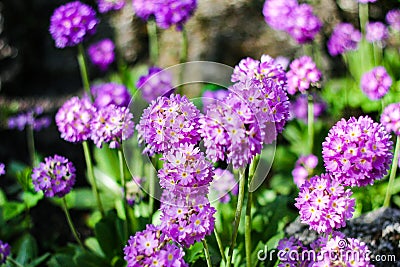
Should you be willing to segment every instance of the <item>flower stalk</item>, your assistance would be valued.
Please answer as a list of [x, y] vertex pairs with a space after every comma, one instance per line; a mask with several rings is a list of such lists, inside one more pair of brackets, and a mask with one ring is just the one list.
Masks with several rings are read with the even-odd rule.
[[210, 256], [210, 255], [207, 243], [205, 239], [202, 239], [202, 241], [204, 249], [205, 257], [206, 257], [207, 267], [212, 267]]
[[87, 69], [87, 65], [86, 63], [84, 49], [82, 44], [79, 44], [78, 47], [78, 54], [77, 58], [79, 66], [81, 77], [84, 89], [89, 96], [91, 96], [90, 90], [89, 79]]
[[63, 197], [62, 200], [63, 209], [65, 214], [70, 228], [73, 234], [75, 239], [80, 246], [84, 251], [85, 249], [80, 239], [75, 227], [73, 223], [68, 209], [67, 204], [65, 197]]
[[147, 30], [149, 41], [149, 49], [150, 59], [152, 64], [157, 65], [158, 61], [159, 53], [158, 41], [157, 30], [157, 25], [155, 21], [153, 20], [149, 20], [147, 23]]
[[388, 207], [390, 206], [391, 192], [396, 175], [396, 171], [397, 171], [399, 157], [400, 143], [400, 136], [398, 135], [397, 135], [395, 148], [393, 160], [391, 169], [390, 174], [387, 190], [384, 202], [384, 207]]
[[307, 123], [308, 129], [308, 146], [309, 154], [313, 154], [314, 138], [314, 105], [313, 98], [312, 94], [308, 94], [308, 119]]

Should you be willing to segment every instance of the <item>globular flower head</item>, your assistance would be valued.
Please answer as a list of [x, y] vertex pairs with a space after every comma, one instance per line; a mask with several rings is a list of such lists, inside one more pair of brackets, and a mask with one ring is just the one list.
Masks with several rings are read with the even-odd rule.
[[274, 29], [279, 30], [285, 30], [289, 27], [287, 22], [290, 15], [293, 9], [295, 9], [298, 5], [297, 0], [280, 1], [282, 0], [266, 0], [263, 7], [263, 11], [264, 18], [267, 24]]
[[389, 32], [386, 26], [381, 22], [371, 22], [366, 24], [366, 39], [367, 41], [372, 43], [375, 42], [379, 42], [381, 43], [385, 41], [389, 36]]
[[4, 163], [0, 163], [0, 176], [5, 175], [6, 171], [5, 170], [5, 164]]
[[182, 194], [165, 190], [163, 193], [161, 203], [161, 227], [164, 233], [174, 241], [186, 247], [190, 247], [194, 243], [200, 241], [213, 232], [215, 220], [214, 215], [216, 211], [210, 204], [203, 191], [199, 193], [195, 190], [191, 193]]
[[102, 71], [106, 71], [110, 65], [114, 62], [115, 58], [115, 46], [112, 40], [107, 38], [100, 41], [89, 46], [88, 50], [88, 54], [90, 61]]
[[50, 125], [51, 121], [50, 117], [46, 116], [40, 117], [43, 113], [43, 108], [39, 107], [37, 107], [24, 112], [23, 112], [15, 116], [8, 118], [8, 128], [11, 129], [18, 129], [19, 131], [23, 131], [26, 127], [30, 127], [35, 131], [39, 131], [43, 129], [43, 128], [47, 128]]
[[400, 103], [392, 103], [386, 107], [382, 113], [381, 118], [380, 120], [382, 124], [386, 129], [388, 133], [394, 132], [395, 135], [400, 135]]
[[307, 155], [304, 155], [299, 157], [295, 164], [295, 167], [292, 172], [293, 177], [294, 181], [298, 187], [302, 187], [301, 186], [307, 179], [311, 177], [318, 163], [318, 159], [315, 155], [311, 154]]
[[97, 0], [98, 8], [99, 12], [102, 13], [106, 13], [113, 10], [118, 10], [122, 9], [125, 5], [125, 0]]
[[350, 189], [345, 190], [345, 188], [336, 181], [333, 180], [331, 174], [323, 174], [320, 176], [314, 176], [304, 182], [300, 188], [299, 196], [296, 199], [295, 206], [299, 209], [301, 222], [309, 225], [309, 228], [321, 233], [329, 233], [338, 228], [344, 227], [346, 224], [346, 220], [351, 219], [354, 209], [355, 199], [351, 197], [352, 193]]
[[352, 117], [348, 120], [343, 119], [336, 123], [330, 130], [325, 140], [322, 145], [323, 149], [323, 158], [326, 169], [332, 174], [337, 181], [346, 186], [365, 186], [369, 184], [373, 184], [375, 180], [383, 178], [387, 173], [392, 160], [392, 147], [391, 136], [387, 133], [382, 125], [375, 122], [367, 116], [363, 117], [358, 118]]
[[11, 252], [11, 248], [9, 244], [4, 242], [1, 239], [0, 242], [0, 264], [4, 264], [6, 262], [7, 258], [10, 254]]
[[73, 97], [66, 101], [58, 111], [55, 117], [56, 124], [61, 134], [61, 138], [69, 142], [81, 142], [89, 139], [91, 134], [90, 127], [92, 119], [96, 110], [94, 106], [91, 103], [88, 98], [84, 98], [80, 99], [77, 97]]
[[73, 164], [67, 158], [57, 155], [52, 156], [54, 157], [48, 157], [44, 159], [44, 162], [41, 162], [38, 167], [34, 168], [32, 174], [32, 181], [36, 192], [42, 191], [46, 197], [62, 197], [70, 192], [75, 182], [75, 168]]
[[[307, 124], [308, 118], [308, 96], [305, 94], [299, 94], [295, 99], [294, 101], [290, 103], [290, 118], [292, 119], [296, 118], [303, 121]], [[316, 94], [312, 94], [313, 96], [313, 107], [314, 119], [316, 119], [322, 115], [325, 111], [327, 107], [327, 103]]]
[[290, 69], [287, 74], [288, 83], [287, 92], [293, 95], [298, 91], [304, 93], [312, 86], [316, 86], [319, 81], [320, 81], [321, 77], [321, 73], [312, 59], [308, 56], [303, 56], [294, 60], [290, 65]]
[[238, 193], [238, 184], [234, 177], [234, 176], [229, 170], [225, 169], [218, 168], [213, 171], [215, 172], [214, 173], [213, 180], [210, 185], [210, 195], [212, 199], [218, 199], [221, 203], [225, 203], [229, 202], [231, 198], [230, 193], [233, 195], [237, 195]]
[[386, 15], [386, 21], [390, 26], [393, 30], [398, 31], [400, 31], [400, 9], [392, 9], [394, 10], [390, 10]]
[[219, 90], [212, 91], [208, 90], [203, 93], [202, 96], [203, 110], [207, 110], [206, 109], [208, 105], [217, 103], [218, 101], [222, 101], [228, 96], [229, 92], [228, 90], [222, 89], [217, 89]]
[[94, 106], [97, 108], [102, 108], [111, 104], [122, 107], [128, 107], [131, 99], [131, 96], [127, 88], [122, 84], [114, 83], [104, 83], [92, 86], [90, 89], [94, 99]]
[[138, 136], [140, 143], [145, 143], [145, 148], [143, 152], [152, 155], [155, 153], [162, 153], [169, 150], [174, 147], [179, 147], [180, 145], [185, 143], [194, 144], [200, 140], [200, 136], [198, 132], [200, 111], [195, 107], [193, 103], [188, 100], [186, 96], [175, 95], [173, 94], [169, 97], [159, 97], [151, 102], [148, 108], [144, 110], [139, 123], [137, 126]]
[[154, 100], [158, 97], [164, 95], [173, 89], [172, 81], [172, 77], [171, 73], [158, 67], [150, 67], [147, 74], [140, 77], [137, 82], [136, 86], [141, 92], [143, 98], [149, 103]]
[[97, 147], [101, 148], [104, 143], [109, 143], [109, 148], [119, 148], [123, 140], [127, 140], [133, 135], [134, 129], [133, 115], [128, 108], [115, 105], [111, 104], [97, 110], [92, 119], [90, 127], [91, 135], [90, 137]]
[[292, 10], [287, 19], [287, 28], [286, 30], [297, 43], [302, 44], [310, 42], [314, 40], [315, 36], [320, 30], [322, 26], [322, 22], [313, 12], [312, 6], [307, 4], [302, 4], [297, 6]]
[[347, 23], [341, 23], [336, 25], [327, 43], [328, 51], [331, 56], [335, 56], [346, 52], [352, 50], [356, 50], [360, 41], [362, 37], [361, 32], [354, 28], [353, 24]]
[[378, 100], [385, 96], [389, 90], [392, 84], [392, 80], [386, 70], [383, 66], [378, 66], [368, 72], [364, 73], [361, 79], [361, 88], [363, 92], [369, 99], [374, 100]]
[[178, 267], [184, 267], [189, 266], [185, 262], [183, 258], [185, 254], [182, 248], [173, 243], [169, 243], [170, 239], [162, 233], [160, 226], [148, 225], [145, 230], [138, 232], [128, 240], [128, 244], [124, 247], [124, 258], [127, 262], [127, 267], [153, 266]]
[[50, 28], [49, 30], [55, 42], [56, 47], [60, 48], [64, 48], [68, 46], [75, 46], [81, 43], [86, 37], [95, 33], [96, 27], [99, 22], [93, 9], [89, 6], [78, 1], [73, 1], [59, 7], [55, 10], [50, 20]]
[[372, 3], [376, 2], [378, 0], [357, 0], [358, 2], [363, 4]]

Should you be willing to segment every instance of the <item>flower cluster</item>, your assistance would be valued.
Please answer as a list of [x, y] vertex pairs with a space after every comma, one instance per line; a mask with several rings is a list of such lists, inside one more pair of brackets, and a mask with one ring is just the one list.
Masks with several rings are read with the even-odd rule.
[[318, 163], [318, 159], [315, 155], [311, 154], [310, 155], [306, 155], [302, 156], [296, 161], [295, 166], [292, 172], [292, 174], [295, 184], [299, 187], [309, 178], [311, 177], [315, 168], [317, 167]]
[[336, 25], [327, 43], [328, 51], [331, 56], [335, 56], [346, 52], [352, 50], [356, 50], [360, 41], [362, 37], [361, 32], [354, 28], [353, 24], [347, 23], [341, 23]]
[[279, 267], [292, 266], [311, 266], [309, 265], [311, 261], [312, 260], [306, 258], [302, 259], [299, 257], [293, 257], [293, 255], [303, 255], [302, 253], [307, 250], [307, 247], [303, 245], [301, 241], [292, 236], [292, 237], [288, 238], [284, 238], [279, 241], [277, 248], [279, 251], [279, 258], [280, 262]]
[[229, 171], [230, 170], [218, 168], [214, 170], [214, 175], [213, 180], [210, 185], [210, 198], [213, 199], [218, 200], [222, 203], [226, 203], [230, 201], [231, 198], [229, 192], [233, 195], [237, 195], [238, 193], [238, 186], [237, 182], [234, 177], [234, 175]]
[[136, 15], [144, 20], [148, 20], [152, 16], [154, 16], [157, 24], [161, 28], [166, 29], [172, 26], [172, 25], [176, 25], [178, 30], [182, 29], [183, 25], [193, 14], [197, 6], [197, 0], [167, 0], [163, 1], [145, 0], [133, 0], [133, 7], [135, 11]]
[[277, 30], [281, 30], [285, 31], [300, 44], [304, 44], [313, 40], [315, 36], [320, 30], [322, 26], [321, 20], [313, 14], [312, 6], [307, 4], [298, 4], [296, 0], [285, 1], [273, 0], [266, 0], [263, 9], [263, 13], [266, 23], [271, 27]]
[[115, 46], [113, 42], [109, 39], [107, 38], [100, 41], [89, 46], [88, 51], [89, 58], [91, 62], [101, 70], [106, 71], [110, 65], [114, 62], [115, 58]]
[[382, 124], [386, 129], [388, 133], [394, 132], [396, 136], [400, 135], [400, 103], [393, 103], [389, 105], [382, 111], [381, 118], [380, 120]]
[[381, 43], [385, 41], [389, 36], [389, 32], [386, 26], [381, 22], [371, 22], [366, 25], [366, 39], [367, 41], [372, 43], [375, 42], [379, 42]]
[[91, 138], [97, 147], [101, 148], [104, 143], [109, 143], [109, 148], [119, 148], [122, 141], [128, 139], [133, 135], [134, 129], [133, 115], [130, 112], [128, 108], [124, 107], [116, 106], [112, 104], [100, 109], [95, 113], [91, 121], [90, 129], [91, 133]]
[[0, 176], [5, 175], [6, 171], [5, 170], [5, 164], [4, 163], [0, 163]]
[[[304, 94], [301, 94], [297, 96], [297, 97], [294, 101], [290, 103], [290, 116], [292, 119], [295, 118], [299, 119], [307, 123], [308, 119], [308, 96]], [[313, 106], [314, 118], [317, 118], [321, 116], [325, 111], [327, 107], [327, 103], [322, 100], [317, 94], [312, 94], [313, 98]]]
[[99, 12], [102, 13], [106, 13], [113, 10], [118, 10], [122, 9], [125, 5], [125, 0], [97, 0], [98, 8]]
[[75, 168], [71, 162], [67, 158], [58, 155], [54, 155], [54, 157], [46, 157], [43, 162], [40, 163], [38, 167], [34, 168], [32, 172], [32, 181], [36, 192], [43, 191], [46, 197], [62, 197], [70, 192], [75, 182]]
[[362, 4], [373, 3], [377, 1], [378, 0], [357, 0], [358, 2]]
[[37, 117], [43, 114], [43, 108], [39, 107], [33, 109], [26, 112], [21, 113], [15, 116], [8, 118], [8, 128], [11, 129], [18, 129], [19, 131], [23, 131], [27, 126], [31, 127], [33, 130], [38, 131], [49, 126], [51, 122], [50, 117], [46, 116], [39, 118]]
[[149, 107], [144, 110], [139, 123], [137, 126], [138, 136], [140, 143], [147, 143], [143, 152], [152, 155], [156, 153], [164, 152], [174, 147], [178, 147], [182, 144], [186, 143], [195, 144], [201, 139], [198, 131], [199, 125], [199, 119], [200, 111], [184, 96], [176, 95], [172, 94], [169, 98], [162, 96], [151, 102]]
[[307, 56], [303, 56], [294, 60], [290, 65], [290, 69], [287, 73], [288, 85], [287, 92], [292, 95], [298, 91], [304, 93], [312, 86], [316, 86], [319, 81], [320, 81], [321, 77], [321, 73], [314, 62], [311, 57]]
[[7, 258], [10, 254], [11, 253], [11, 249], [9, 244], [4, 242], [1, 239], [0, 242], [0, 264], [4, 264], [6, 262]]
[[158, 67], [150, 67], [147, 74], [140, 77], [137, 81], [136, 86], [141, 92], [143, 98], [149, 103], [158, 97], [163, 96], [167, 93], [173, 89], [172, 80], [172, 76], [169, 72]]
[[392, 84], [392, 80], [386, 70], [383, 66], [379, 66], [374, 68], [370, 71], [363, 74], [361, 78], [361, 88], [365, 95], [366, 94], [369, 99], [374, 100], [378, 100], [387, 94]]
[[95, 33], [96, 27], [99, 21], [96, 17], [95, 11], [89, 6], [78, 1], [70, 2], [55, 9], [50, 21], [50, 28], [49, 30], [55, 42], [56, 47], [60, 48], [64, 48], [68, 46], [75, 46], [81, 43], [86, 37]]
[[92, 86], [90, 89], [92, 94], [94, 98], [94, 106], [97, 108], [102, 108], [107, 106], [111, 104], [118, 106], [128, 107], [131, 99], [131, 96], [128, 90], [124, 85], [110, 82], [112, 83], [104, 83]]
[[222, 89], [217, 89], [219, 90], [212, 91], [208, 90], [204, 92], [202, 96], [203, 110], [206, 110], [208, 106], [212, 104], [216, 104], [218, 101], [222, 101], [228, 96], [229, 92], [228, 90]]
[[323, 174], [320, 176], [312, 176], [309, 181], [306, 180], [300, 188], [299, 196], [296, 199], [295, 206], [299, 209], [301, 221], [303, 223], [307, 223], [309, 227], [319, 233], [328, 232], [328, 233], [337, 228], [344, 227], [346, 224], [346, 220], [351, 218], [354, 210], [355, 199], [350, 198], [352, 194], [350, 189], [345, 190], [338, 182], [333, 180], [330, 174]]
[[390, 10], [386, 15], [386, 21], [390, 26], [393, 30], [398, 31], [400, 31], [400, 9], [392, 9], [394, 10]]
[[162, 233], [160, 228], [149, 224], [144, 231], [138, 232], [133, 236], [132, 235], [124, 249], [124, 259], [128, 262], [127, 267], [154, 266], [177, 267], [189, 266], [185, 262], [183, 258], [185, 254], [182, 248], [173, 243], [169, 242], [168, 238]]
[[369, 184], [373, 184], [374, 181], [382, 178], [386, 175], [392, 160], [392, 143], [390, 140], [390, 134], [387, 133], [382, 125], [375, 122], [367, 116], [363, 117], [362, 116], [357, 119], [353, 116], [348, 120], [343, 119], [336, 123], [330, 130], [323, 144], [323, 159], [327, 170], [334, 175], [335, 179], [345, 186], [365, 186]]

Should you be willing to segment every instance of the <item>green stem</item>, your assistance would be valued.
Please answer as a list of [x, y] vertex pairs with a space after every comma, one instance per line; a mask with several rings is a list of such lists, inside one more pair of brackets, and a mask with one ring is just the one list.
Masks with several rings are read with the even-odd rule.
[[314, 136], [314, 111], [313, 96], [310, 94], [308, 94], [308, 149], [310, 154], [313, 154]]
[[86, 64], [84, 48], [82, 44], [79, 44], [78, 47], [78, 55], [77, 57], [80, 70], [81, 77], [84, 88], [84, 89], [88, 94], [91, 97], [89, 81], [87, 69], [87, 64]]
[[382, 58], [382, 47], [379, 46], [378, 43], [374, 42], [373, 45], [374, 56], [374, 60], [375, 66], [377, 66], [381, 64]]
[[230, 267], [232, 263], [233, 252], [235, 245], [238, 232], [238, 230], [240, 222], [243, 203], [245, 192], [245, 173], [246, 169], [242, 167], [239, 171], [239, 189], [237, 206], [235, 214], [234, 228], [232, 234], [232, 238], [228, 253], [227, 265], [225, 266]]
[[155, 155], [151, 160], [152, 164], [150, 164], [149, 186], [149, 217], [151, 221], [152, 217], [152, 216], [154, 208], [155, 188], [155, 180], [156, 176], [155, 172], [157, 169], [157, 165], [158, 163], [157, 158]]
[[120, 178], [123, 189], [123, 203], [125, 215], [125, 220], [126, 218], [125, 224], [125, 228], [126, 236], [129, 236], [130, 222], [130, 217], [128, 212], [127, 199], [127, 193], [126, 180], [124, 170], [124, 158], [122, 149], [121, 146], [118, 150], [119, 166]]
[[81, 246], [84, 251], [85, 249], [80, 239], [75, 227], [73, 223], [68, 209], [67, 204], [65, 197], [62, 198], [63, 209], [65, 214], [70, 228], [73, 234], [75, 239], [80, 246]]
[[[186, 29], [183, 25], [182, 28], [182, 43], [180, 55], [180, 63], [182, 64], [186, 62], [187, 62], [188, 56], [188, 38]], [[184, 79], [184, 75], [185, 69], [183, 65], [180, 66], [179, 81], [179, 86], [177, 89], [177, 93], [178, 93], [182, 94], [183, 92], [184, 86], [183, 88]]]
[[93, 194], [96, 199], [99, 210], [103, 218], [105, 215], [104, 210], [102, 204], [99, 192], [94, 174], [93, 166], [90, 152], [89, 148], [88, 143], [87, 141], [83, 141], [82, 145], [83, 145], [84, 152], [88, 173], [88, 177], [92, 187]]
[[7, 261], [8, 261], [14, 265], [18, 267], [23, 267], [23, 265], [22, 265], [15, 260], [9, 257], [7, 257]]
[[210, 255], [207, 243], [205, 239], [202, 240], [202, 241], [204, 249], [205, 257], [206, 257], [207, 267], [212, 267], [210, 256]]
[[215, 227], [214, 228], [214, 234], [218, 245], [218, 249], [219, 248], [223, 263], [227, 262], [226, 261], [226, 259], [222, 243], [219, 235]]
[[27, 142], [28, 148], [31, 164], [32, 167], [35, 167], [37, 163], [36, 155], [34, 138], [34, 134], [33, 127], [30, 125], [28, 125], [26, 129], [27, 138]]
[[388, 183], [387, 190], [384, 202], [384, 207], [388, 207], [390, 206], [391, 192], [396, 175], [397, 168], [398, 166], [399, 153], [400, 147], [400, 136], [398, 135], [397, 134], [395, 150], [394, 152], [394, 156], [390, 173], [389, 181]]
[[147, 30], [149, 41], [149, 49], [150, 59], [152, 63], [152, 64], [157, 65], [158, 61], [159, 53], [158, 41], [157, 30], [157, 26], [155, 21], [153, 20], [149, 20], [147, 23]]
[[368, 4], [359, 3], [359, 18], [360, 28], [362, 33], [365, 34], [365, 29], [366, 25], [368, 22], [369, 11], [368, 10]]

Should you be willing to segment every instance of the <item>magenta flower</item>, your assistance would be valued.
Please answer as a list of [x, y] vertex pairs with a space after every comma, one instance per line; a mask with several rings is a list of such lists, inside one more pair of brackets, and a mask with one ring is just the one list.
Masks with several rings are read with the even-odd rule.
[[[307, 124], [308, 118], [308, 96], [304, 94], [299, 94], [295, 99], [294, 101], [290, 103], [290, 119], [292, 119], [296, 118], [303, 121]], [[316, 119], [322, 115], [325, 111], [327, 107], [327, 103], [322, 100], [317, 94], [313, 94], [314, 115], [314, 119]]]
[[386, 15], [386, 21], [390, 26], [393, 30], [398, 31], [400, 31], [400, 9], [392, 9], [394, 10], [390, 10]]
[[318, 159], [315, 155], [311, 154], [310, 155], [306, 155], [299, 157], [295, 164], [295, 168], [293, 169], [292, 174], [295, 184], [299, 187], [309, 178], [311, 177], [318, 163]]
[[381, 118], [380, 120], [382, 124], [386, 129], [388, 133], [394, 132], [395, 135], [400, 135], [400, 103], [392, 103], [386, 107], [382, 113]]
[[279, 241], [277, 248], [279, 251], [279, 258], [280, 262], [279, 267], [292, 266], [297, 266], [301, 267], [310, 266], [311, 259], [293, 257], [293, 255], [303, 255], [302, 253], [308, 249], [304, 246], [301, 241], [292, 236], [288, 238], [284, 238]]
[[352, 193], [350, 189], [344, 190], [346, 189], [337, 182], [333, 180], [331, 174], [323, 174], [320, 176], [313, 176], [310, 180], [306, 180], [300, 188], [299, 196], [296, 199], [295, 205], [300, 211], [300, 216], [301, 222], [309, 225], [309, 228], [321, 233], [329, 233], [338, 228], [344, 227], [346, 224], [346, 220], [350, 219], [354, 211], [355, 199], [351, 197]]
[[0, 240], [0, 264], [4, 264], [6, 262], [7, 258], [10, 254], [11, 252], [11, 248], [9, 244]]
[[362, 116], [357, 119], [352, 117], [348, 120], [343, 119], [336, 123], [330, 130], [325, 140], [322, 145], [323, 149], [323, 158], [326, 169], [331, 173], [337, 181], [346, 186], [365, 186], [369, 184], [373, 184], [375, 180], [383, 178], [387, 173], [392, 160], [392, 147], [391, 136], [387, 133], [382, 125], [375, 122], [367, 116], [363, 117]]
[[54, 157], [48, 157], [44, 159], [44, 162], [41, 162], [39, 166], [33, 169], [32, 174], [32, 182], [34, 186], [36, 192], [43, 191], [46, 197], [63, 197], [70, 192], [75, 182], [75, 168], [73, 164], [67, 158], [57, 155], [52, 156]]
[[328, 51], [331, 56], [335, 56], [346, 52], [352, 50], [356, 50], [360, 41], [362, 37], [361, 32], [354, 28], [353, 24], [347, 23], [341, 23], [336, 25], [327, 43]]
[[172, 77], [171, 73], [166, 70], [156, 67], [150, 67], [147, 75], [140, 76], [136, 84], [136, 86], [140, 91], [142, 95], [143, 99], [150, 103], [152, 101], [158, 97], [163, 96], [169, 92], [173, 89], [172, 81]]
[[368, 72], [364, 73], [361, 79], [361, 88], [363, 92], [369, 99], [374, 100], [378, 100], [387, 94], [392, 84], [392, 80], [386, 70], [383, 66], [378, 66]]
[[38, 117], [43, 114], [43, 108], [39, 107], [35, 108], [19, 114], [15, 116], [8, 118], [8, 128], [11, 129], [19, 129], [17, 130], [22, 131], [27, 127], [31, 127], [35, 131], [39, 131], [45, 128], [49, 127], [50, 123], [51, 125], [51, 120], [49, 116]]
[[97, 0], [98, 8], [99, 12], [102, 13], [106, 13], [110, 11], [116, 11], [121, 9], [126, 5], [125, 0]]
[[322, 75], [320, 71], [317, 67], [312, 58], [307, 56], [303, 56], [294, 60], [290, 65], [290, 69], [287, 74], [288, 83], [287, 92], [292, 95], [298, 91], [304, 93], [312, 86], [317, 86], [317, 84], [320, 80]]
[[263, 7], [263, 11], [264, 18], [267, 24], [274, 29], [279, 30], [287, 30], [289, 17], [293, 9], [295, 9], [298, 5], [297, 0], [289, 0], [285, 1], [277, 0], [266, 0]]
[[101, 84], [95, 85], [90, 88], [92, 94], [94, 98], [94, 104], [96, 108], [101, 108], [112, 104], [117, 106], [121, 106], [128, 107], [131, 99], [131, 96], [127, 88], [123, 84], [111, 83], [103, 83]]
[[61, 6], [56, 9], [51, 17], [49, 30], [55, 42], [56, 47], [60, 48], [64, 48], [68, 46], [75, 46], [82, 42], [86, 37], [94, 34], [98, 23], [99, 23], [94, 10], [89, 6], [78, 1], [74, 1]]
[[108, 38], [100, 41], [89, 46], [88, 51], [89, 58], [91, 62], [101, 70], [106, 71], [110, 65], [114, 62], [115, 58], [115, 46], [113, 42], [109, 39]]
[[383, 23], [379, 22], [371, 22], [366, 25], [366, 39], [367, 41], [372, 43], [375, 42], [384, 42], [389, 36], [389, 32], [387, 28]]
[[237, 195], [238, 193], [238, 182], [235, 180], [234, 175], [229, 171], [230, 170], [217, 168], [214, 172], [213, 180], [210, 185], [210, 194], [212, 199], [217, 199], [222, 203], [226, 203], [230, 201], [231, 197], [229, 193], [233, 195]]
[[5, 164], [4, 163], [0, 163], [0, 176], [5, 175], [6, 171], [5, 168]]
[[358, 2], [363, 4], [372, 3], [376, 2], [378, 0], [357, 0]]
[[205, 91], [202, 96], [203, 110], [206, 110], [208, 106], [212, 104], [216, 104], [218, 101], [222, 101], [228, 96], [229, 92], [228, 90], [223, 89], [219, 89], [215, 91]]

